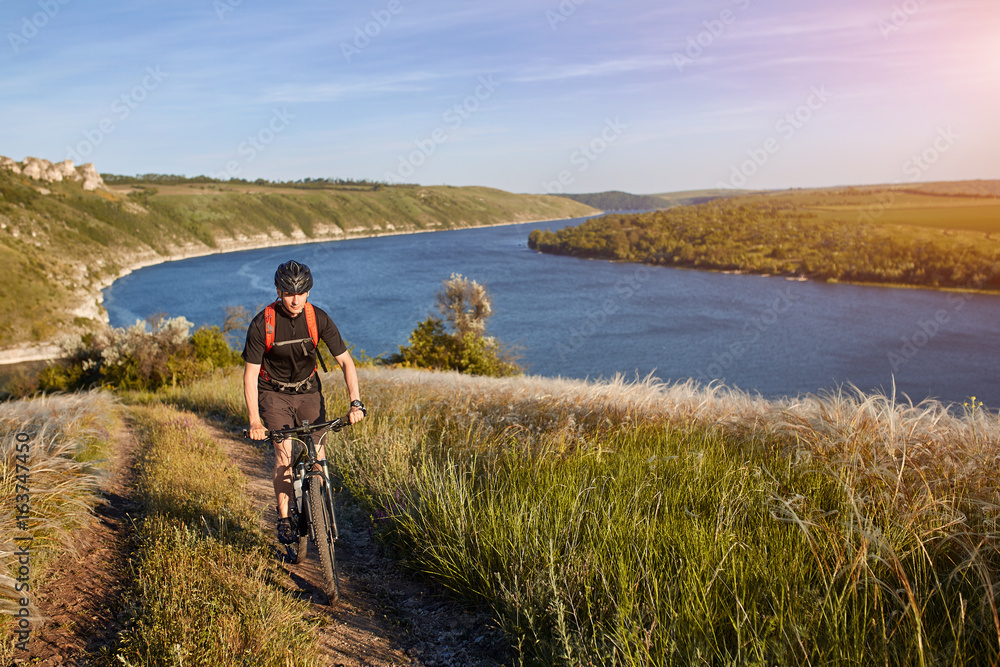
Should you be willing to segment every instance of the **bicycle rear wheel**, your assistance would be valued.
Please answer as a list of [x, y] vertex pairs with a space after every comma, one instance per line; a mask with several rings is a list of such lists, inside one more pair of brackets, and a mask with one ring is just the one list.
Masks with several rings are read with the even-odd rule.
[[335, 559], [335, 543], [337, 536], [337, 531], [335, 519], [333, 512], [332, 495], [328, 486], [323, 483], [323, 478], [319, 476], [313, 476], [308, 479], [309, 487], [308, 497], [310, 517], [312, 524], [314, 542], [318, 550], [324, 579], [325, 591], [331, 604], [339, 599], [339, 575]]

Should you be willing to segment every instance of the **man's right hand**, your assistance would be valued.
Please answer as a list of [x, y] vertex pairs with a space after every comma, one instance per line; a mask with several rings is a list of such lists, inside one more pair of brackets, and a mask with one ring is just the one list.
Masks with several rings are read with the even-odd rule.
[[263, 424], [259, 422], [251, 422], [248, 430], [250, 439], [255, 440], [264, 440], [267, 436], [267, 432]]

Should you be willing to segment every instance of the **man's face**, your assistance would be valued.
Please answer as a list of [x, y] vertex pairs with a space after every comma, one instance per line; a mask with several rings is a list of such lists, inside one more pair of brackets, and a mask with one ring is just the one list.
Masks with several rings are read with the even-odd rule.
[[307, 292], [300, 294], [292, 294], [278, 290], [278, 295], [284, 308], [293, 318], [302, 312], [306, 303], [309, 293]]

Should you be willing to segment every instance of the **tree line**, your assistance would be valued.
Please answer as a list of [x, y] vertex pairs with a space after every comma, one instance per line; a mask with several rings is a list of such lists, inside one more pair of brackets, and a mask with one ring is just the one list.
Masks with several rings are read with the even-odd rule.
[[645, 211], [669, 208], [672, 204], [665, 199], [652, 195], [636, 195], [620, 191], [606, 191], [606, 192], [582, 194], [560, 194], [556, 195], [585, 204], [604, 211]]
[[821, 218], [815, 212], [744, 199], [716, 200], [708, 203], [639, 214], [610, 214], [556, 231], [535, 229], [529, 237], [529, 247], [542, 252], [658, 265], [806, 276], [817, 280], [944, 287], [1000, 289], [1000, 253], [996, 244], [975, 244], [966, 237], [942, 235], [932, 239], [917, 233], [908, 233], [864, 221], [854, 222]]
[[182, 175], [150, 173], [133, 175], [100, 174], [106, 184], [117, 185], [175, 185], [198, 184], [225, 184], [248, 185], [311, 189], [343, 188], [376, 190], [383, 187], [405, 185], [409, 184], [391, 184], [387, 182], [367, 179], [321, 178], [307, 178], [285, 181], [274, 181], [261, 178], [250, 180], [237, 178], [219, 179], [203, 175], [188, 177]]

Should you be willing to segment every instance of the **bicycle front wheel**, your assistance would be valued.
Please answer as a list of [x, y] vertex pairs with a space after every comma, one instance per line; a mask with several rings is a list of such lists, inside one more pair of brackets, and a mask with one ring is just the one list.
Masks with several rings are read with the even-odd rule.
[[324, 579], [325, 591], [330, 602], [336, 602], [339, 597], [339, 575], [335, 559], [335, 543], [337, 536], [335, 517], [333, 513], [332, 495], [328, 485], [324, 484], [322, 476], [312, 476], [307, 480], [310, 486], [308, 495], [310, 516], [312, 524], [314, 541], [318, 551]]

